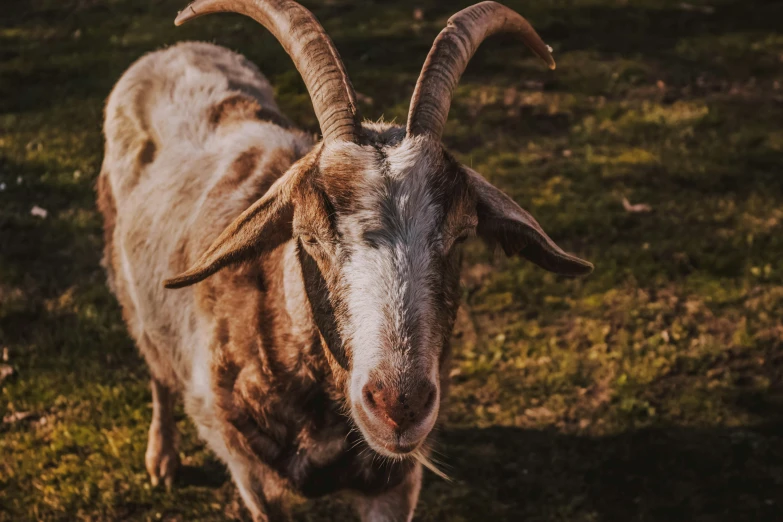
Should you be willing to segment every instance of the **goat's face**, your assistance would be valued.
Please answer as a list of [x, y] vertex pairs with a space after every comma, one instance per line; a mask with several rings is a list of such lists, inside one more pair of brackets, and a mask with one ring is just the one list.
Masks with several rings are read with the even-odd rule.
[[358, 145], [348, 142], [325, 146], [314, 174], [306, 179], [297, 194], [293, 219], [293, 234], [296, 239], [307, 291], [317, 325], [336, 362], [348, 371], [344, 386], [353, 419], [375, 451], [388, 455], [397, 455], [414, 450], [433, 428], [439, 409], [441, 363], [447, 355], [447, 347], [458, 304], [459, 264], [458, 246], [477, 226], [475, 202], [464, 175], [438, 144], [423, 140], [410, 139], [382, 145]]
[[363, 145], [345, 141], [323, 144], [297, 163], [275, 183], [268, 193], [227, 228], [190, 271], [166, 283], [173, 288], [198, 282], [228, 264], [260, 255], [291, 240], [295, 243], [314, 322], [354, 420], [372, 449], [387, 456], [400, 457], [415, 450], [432, 430], [438, 414], [444, 361], [448, 358], [448, 344], [458, 306], [460, 243], [474, 232], [487, 241], [501, 246], [507, 254], [518, 254], [551, 271], [573, 276], [590, 271], [592, 265], [567, 254], [554, 244], [527, 212], [472, 170], [455, 162], [438, 142], [426, 137], [405, 137], [404, 128], [373, 126], [366, 130], [369, 138]]

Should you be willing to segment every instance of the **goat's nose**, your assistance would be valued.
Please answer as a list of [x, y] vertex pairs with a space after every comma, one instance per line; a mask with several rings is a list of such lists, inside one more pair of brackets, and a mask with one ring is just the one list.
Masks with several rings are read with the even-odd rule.
[[431, 383], [427, 382], [419, 385], [410, 392], [402, 391], [397, 387], [391, 386], [385, 386], [379, 381], [371, 381], [363, 387], [363, 399], [365, 408], [383, 423], [399, 432], [403, 432], [428, 416], [433, 408], [437, 394], [436, 387]]

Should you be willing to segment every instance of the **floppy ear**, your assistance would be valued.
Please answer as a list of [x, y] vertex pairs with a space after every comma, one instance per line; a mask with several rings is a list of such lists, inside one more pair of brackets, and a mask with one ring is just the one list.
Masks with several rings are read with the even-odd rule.
[[464, 166], [463, 168], [477, 197], [478, 234], [483, 240], [491, 245], [499, 244], [507, 255], [519, 255], [549, 271], [566, 276], [579, 276], [589, 274], [593, 269], [593, 264], [565, 252], [546, 234], [532, 215], [520, 207], [507, 195], [492, 185], [476, 172]]
[[244, 261], [274, 249], [292, 238], [293, 205], [291, 199], [291, 194], [296, 172], [291, 171], [276, 181], [263, 197], [256, 202], [229, 225], [190, 269], [183, 273], [165, 281], [164, 286], [171, 289], [181, 288], [198, 283], [226, 266]]

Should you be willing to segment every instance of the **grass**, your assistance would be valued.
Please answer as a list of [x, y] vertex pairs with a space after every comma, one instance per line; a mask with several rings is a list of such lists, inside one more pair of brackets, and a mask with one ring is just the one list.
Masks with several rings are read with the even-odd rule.
[[[439, 452], [455, 482], [451, 484], [427, 474], [416, 521], [777, 521], [783, 519], [783, 190], [780, 168], [783, 163], [783, 5], [764, 0], [570, 0], [506, 1], [529, 18], [555, 51], [559, 69], [550, 73], [517, 43], [503, 37], [484, 44], [458, 90], [445, 140], [459, 158], [481, 172], [530, 210], [559, 243], [596, 263], [596, 273], [584, 280], [562, 280], [519, 260], [507, 260], [472, 242], [467, 247], [463, 307], [455, 334], [457, 354]], [[185, 466], [172, 493], [150, 488], [142, 460], [151, 411], [146, 368], [128, 337], [99, 265], [101, 238], [93, 191], [102, 156], [102, 103], [123, 70], [144, 53], [184, 39], [210, 40], [243, 52], [268, 74], [288, 115], [313, 132], [317, 124], [300, 79], [277, 42], [254, 23], [234, 15], [210, 16], [175, 30], [171, 21], [184, 2], [167, 0], [10, 0], [0, 16], [0, 344], [16, 374], [0, 384], [0, 520], [226, 520], [237, 503], [231, 482], [180, 412], [181, 453]], [[343, 55], [368, 117], [404, 120], [413, 85], [430, 44], [449, 15], [470, 2], [308, 0]], [[338, 499], [297, 504], [297, 521], [350, 520], [349, 508]], [[621, 199], [651, 206], [650, 213], [626, 212]], [[33, 205], [47, 210], [45, 219], [30, 214]]]

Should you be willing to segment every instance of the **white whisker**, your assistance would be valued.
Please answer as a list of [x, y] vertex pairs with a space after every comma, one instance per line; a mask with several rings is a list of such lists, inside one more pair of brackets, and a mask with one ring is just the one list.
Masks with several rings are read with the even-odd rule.
[[429, 457], [424, 454], [420, 448], [411, 453], [412, 457], [430, 471], [442, 479], [448, 482], [453, 482], [453, 480], [432, 461]]

